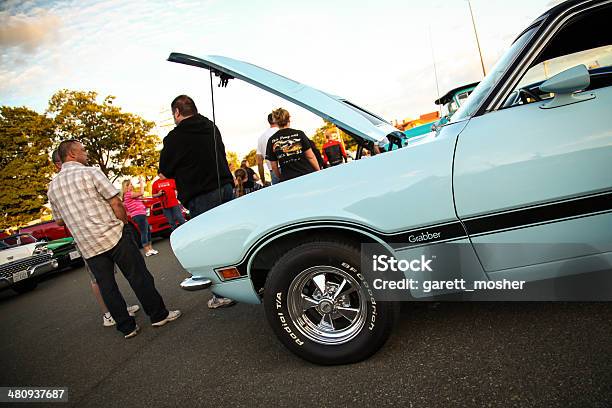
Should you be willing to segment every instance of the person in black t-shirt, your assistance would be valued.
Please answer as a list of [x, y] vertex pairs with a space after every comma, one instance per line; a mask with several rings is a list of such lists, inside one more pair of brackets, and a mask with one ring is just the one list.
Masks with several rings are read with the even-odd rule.
[[251, 169], [248, 165], [248, 164], [247, 160], [243, 160], [241, 163], [241, 168], [245, 170], [247, 175], [247, 180], [244, 184], [244, 188], [249, 189], [253, 189], [256, 181], [259, 181], [259, 177], [257, 175], [254, 170]]
[[198, 113], [194, 100], [186, 95], [180, 95], [172, 101], [171, 107], [176, 127], [170, 131], [163, 141], [163, 148], [160, 153], [159, 171], [165, 178], [175, 178], [178, 199], [189, 209], [191, 218], [233, 199], [233, 177], [228, 164], [224, 144], [219, 130], [212, 121]]
[[272, 112], [274, 123], [278, 125], [279, 130], [268, 140], [266, 151], [266, 157], [270, 162], [273, 171], [279, 178], [281, 182], [316, 171], [320, 170], [317, 160], [311, 148], [310, 142], [303, 131], [290, 128], [290, 116], [288, 111], [280, 107]]
[[[163, 141], [164, 147], [160, 153], [159, 174], [167, 178], [175, 178], [178, 198], [189, 210], [191, 219], [213, 208], [233, 199], [233, 176], [230, 171], [222, 138], [219, 130], [214, 123], [199, 113], [193, 99], [186, 95], [179, 95], [170, 103], [176, 127], [170, 131]], [[229, 306], [236, 302], [232, 299], [216, 296], [213, 292], [213, 296], [208, 302], [208, 308], [214, 308]]]

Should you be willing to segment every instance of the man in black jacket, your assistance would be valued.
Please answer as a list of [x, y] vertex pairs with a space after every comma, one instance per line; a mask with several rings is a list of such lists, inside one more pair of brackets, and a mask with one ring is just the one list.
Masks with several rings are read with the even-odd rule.
[[233, 185], [233, 178], [227, 162], [225, 148], [218, 128], [207, 118], [199, 114], [193, 100], [185, 95], [180, 95], [173, 100], [171, 107], [176, 127], [165, 137], [160, 157], [159, 172], [165, 177], [175, 179], [179, 201], [189, 209], [191, 218], [196, 216], [232, 199]]
[[[163, 141], [164, 146], [160, 155], [159, 171], [160, 177], [175, 178], [178, 199], [189, 209], [190, 217], [193, 218], [233, 198], [233, 178], [227, 162], [225, 148], [218, 128], [207, 118], [199, 114], [193, 99], [185, 95], [180, 95], [171, 102], [171, 107], [176, 127], [167, 135]], [[234, 300], [214, 296], [208, 303], [208, 308], [213, 308], [232, 305]]]

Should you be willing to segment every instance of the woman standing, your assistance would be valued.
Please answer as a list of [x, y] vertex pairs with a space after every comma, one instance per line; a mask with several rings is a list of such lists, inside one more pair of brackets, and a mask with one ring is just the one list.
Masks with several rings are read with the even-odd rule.
[[266, 152], [266, 157], [270, 162], [273, 171], [279, 178], [281, 182], [316, 171], [321, 170], [311, 147], [309, 140], [303, 131], [290, 128], [290, 116], [288, 111], [282, 108], [272, 111], [272, 116], [274, 123], [278, 126], [279, 130], [272, 136], [268, 140]]
[[142, 197], [144, 193], [144, 179], [140, 176], [140, 191], [135, 193], [131, 180], [123, 180], [121, 188], [121, 197], [127, 212], [137, 225], [140, 231], [141, 243], [145, 251], [145, 255], [147, 257], [158, 254], [158, 251], [152, 249], [150, 228], [147, 219], [146, 212], [146, 208], [142, 201]]

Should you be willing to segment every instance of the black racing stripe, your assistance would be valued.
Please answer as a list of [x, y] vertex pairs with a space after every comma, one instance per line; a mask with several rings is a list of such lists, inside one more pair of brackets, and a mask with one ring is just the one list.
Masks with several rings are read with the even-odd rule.
[[525, 226], [534, 224], [545, 223], [562, 219], [582, 216], [612, 210], [612, 192], [566, 201], [552, 203], [535, 207], [516, 210], [473, 218], [464, 220], [464, 224], [469, 235], [475, 235]]
[[601, 194], [542, 205], [465, 219], [463, 224], [458, 221], [394, 233], [384, 233], [363, 225], [346, 221], [322, 221], [302, 222], [286, 226], [268, 234], [258, 240], [249, 250], [241, 262], [236, 266], [242, 275], [246, 275], [248, 261], [258, 247], [265, 241], [276, 235], [304, 226], [313, 227], [351, 227], [372, 234], [388, 244], [396, 250], [421, 246], [458, 239], [474, 235], [491, 233], [536, 224], [548, 223], [563, 219], [590, 215], [612, 210], [612, 191]]

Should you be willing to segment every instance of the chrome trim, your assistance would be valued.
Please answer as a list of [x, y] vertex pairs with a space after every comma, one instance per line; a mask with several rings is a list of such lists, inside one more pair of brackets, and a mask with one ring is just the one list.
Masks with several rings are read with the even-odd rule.
[[[28, 272], [28, 277], [24, 279], [24, 281], [31, 278], [35, 276], [41, 275], [54, 270], [58, 268], [59, 264], [57, 260], [54, 259], [49, 261], [30, 267], [24, 270]], [[14, 284], [12, 276], [0, 276], [0, 288], [8, 287]]]
[[[472, 113], [466, 116], [460, 120], [454, 121], [453, 118], [457, 112], [452, 115], [449, 120], [444, 126], [451, 124], [460, 123], [466, 120], [468, 120], [481, 115], [479, 113], [491, 95], [495, 93], [496, 88], [503, 79], [504, 75], [508, 74], [508, 68], [514, 64], [528, 45], [530, 41], [527, 41], [508, 64], [504, 71], [500, 76], [495, 83], [492, 84], [488, 92], [481, 100]], [[524, 30], [521, 33], [511, 44], [512, 45], [523, 35], [532, 28], [536, 28], [536, 31], [539, 30], [541, 25], [544, 24], [542, 19], [539, 18], [531, 24]], [[485, 109], [483, 114], [489, 113], [489, 108]], [[481, 84], [489, 74], [488, 74], [480, 82]], [[502, 54], [503, 57], [506, 54]], [[490, 103], [486, 106], [490, 106]], [[535, 33], [531, 36], [535, 35]], [[501, 59], [501, 57], [497, 60]]]
[[[593, 8], [603, 6], [612, 2], [612, 0], [597, 3], [581, 10], [575, 10], [590, 2], [588, 1], [581, 2], [566, 10], [553, 21], [549, 23], [544, 32], [532, 47], [530, 51], [526, 54], [522, 56], [523, 60], [506, 81], [505, 83], [488, 105], [485, 110], [487, 112], [495, 111], [501, 108], [503, 103], [510, 93], [526, 72], [533, 61], [542, 51], [549, 42], [552, 37], [557, 34], [564, 24], [570, 19], [581, 13], [585, 12]], [[521, 55], [524, 49], [516, 55]], [[546, 24], [545, 20], [542, 24]]]
[[[533, 33], [532, 33], [531, 37], [516, 54], [513, 59], [509, 62], [507, 67], [501, 75], [497, 80], [491, 87], [489, 93], [483, 98], [481, 102], [475, 110], [471, 117], [478, 116], [478, 113], [481, 109], [487, 100], [491, 95], [495, 93], [499, 96], [499, 92], [496, 93], [496, 90], [500, 83], [504, 82], [504, 75], [508, 75], [509, 69], [515, 62], [521, 58], [522, 54], [528, 47], [530, 42], [536, 34], [540, 27], [545, 22], [540, 22], [538, 27], [537, 23], [530, 26], [537, 30]], [[490, 102], [484, 110], [484, 114], [491, 111], [492, 102]], [[497, 97], [494, 97], [493, 100], [494, 101]]]
[[30, 277], [35, 275], [39, 275], [53, 270], [58, 268], [59, 264], [57, 260], [53, 259], [53, 260], [32, 267], [28, 270]]
[[212, 284], [211, 280], [207, 278], [200, 278], [190, 277], [192, 278], [187, 278], [180, 283], [180, 287], [185, 290], [190, 291], [196, 291], [205, 289], [209, 288]]

